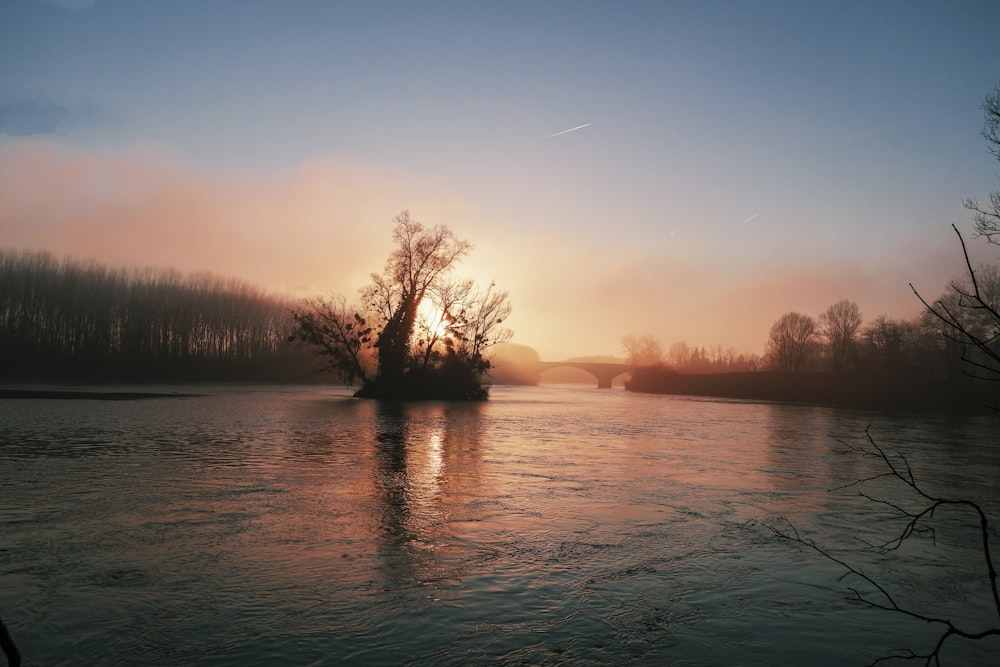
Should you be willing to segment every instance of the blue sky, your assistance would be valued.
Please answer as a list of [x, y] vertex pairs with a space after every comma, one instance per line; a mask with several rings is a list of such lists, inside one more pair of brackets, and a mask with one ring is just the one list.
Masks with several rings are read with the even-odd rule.
[[[0, 246], [85, 256], [117, 264], [167, 266], [235, 275], [290, 294], [355, 290], [388, 253], [392, 217], [405, 207], [426, 223], [444, 222], [477, 245], [465, 271], [511, 290], [517, 341], [537, 347], [544, 357], [616, 353], [625, 333], [761, 352], [770, 322], [791, 309], [815, 315], [841, 297], [856, 300], [868, 319], [882, 313], [909, 317], [919, 312], [908, 281], [935, 295], [961, 266], [949, 224], [970, 229], [962, 199], [995, 190], [999, 168], [981, 137], [983, 99], [1000, 81], [998, 2], [146, 2], [139, 0], [2, 1], [0, 14]], [[550, 138], [553, 133], [588, 123], [586, 128]]]

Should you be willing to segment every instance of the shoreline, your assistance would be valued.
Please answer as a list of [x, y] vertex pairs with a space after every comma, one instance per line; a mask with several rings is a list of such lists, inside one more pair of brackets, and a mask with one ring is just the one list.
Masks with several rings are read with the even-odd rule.
[[626, 391], [650, 394], [695, 396], [838, 407], [884, 410], [952, 412], [975, 412], [989, 406], [990, 401], [985, 388], [968, 382], [906, 377], [851, 375], [837, 375], [826, 373], [791, 373], [768, 371], [690, 375], [653, 367], [638, 370], [625, 384]]
[[142, 400], [162, 398], [187, 398], [203, 396], [205, 394], [150, 392], [65, 390], [43, 389], [0, 389], [0, 399], [35, 399], [58, 400], [96, 400], [113, 401]]

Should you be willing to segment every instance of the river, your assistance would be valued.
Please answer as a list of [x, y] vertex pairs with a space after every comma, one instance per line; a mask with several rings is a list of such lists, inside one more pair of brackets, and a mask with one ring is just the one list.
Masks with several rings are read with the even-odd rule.
[[[640, 394], [578, 386], [496, 387], [484, 404], [418, 403], [395, 405], [353, 399], [343, 387], [152, 388], [202, 395], [129, 401], [0, 399], [0, 612], [29, 665], [802, 665], [864, 665], [900, 647], [924, 651], [935, 640], [934, 626], [850, 602], [841, 567], [766, 530], [787, 518], [806, 536], [885, 583], [904, 605], [981, 625], [993, 624], [985, 570], [972, 516], [944, 510], [934, 518], [935, 536], [920, 535], [889, 555], [873, 554], [858, 540], [885, 541], [901, 528], [884, 506], [857, 496], [857, 488], [830, 490], [879, 471], [838, 443], [863, 444], [866, 426], [881, 445], [908, 456], [917, 480], [933, 492], [979, 500], [991, 515], [994, 558], [1000, 551], [1000, 440], [996, 423], [983, 418], [904, 414]], [[988, 665], [1000, 652], [1000, 643], [948, 640], [943, 664]], [[871, 494], [907, 504], [911, 497], [888, 479], [866, 485]]]

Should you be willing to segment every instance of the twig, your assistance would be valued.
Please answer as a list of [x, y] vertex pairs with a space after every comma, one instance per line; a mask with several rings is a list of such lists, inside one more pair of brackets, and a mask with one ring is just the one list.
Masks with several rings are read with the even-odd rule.
[[897, 451], [892, 457], [874, 440], [869, 426], [865, 431], [869, 447], [857, 446], [838, 440], [852, 453], [879, 461], [887, 470], [835, 488], [837, 490], [860, 487], [869, 482], [893, 478], [905, 484], [921, 501], [921, 509], [907, 510], [902, 504], [871, 495], [859, 488], [858, 495], [869, 501], [889, 507], [900, 517], [907, 519], [899, 533], [875, 548], [880, 554], [899, 549], [905, 541], [917, 533], [929, 532], [933, 535], [933, 529], [922, 522], [932, 519], [938, 507], [955, 506], [972, 510], [979, 519], [981, 546], [986, 566], [988, 580], [997, 617], [997, 625], [978, 632], [959, 627], [948, 618], [916, 611], [899, 605], [887, 588], [859, 568], [834, 555], [811, 539], [802, 535], [788, 519], [780, 517], [786, 527], [764, 524], [767, 529], [777, 537], [803, 545], [844, 569], [842, 578], [853, 576], [873, 587], [877, 594], [862, 592], [857, 588], [849, 587], [851, 598], [869, 608], [901, 614], [924, 622], [944, 626], [930, 653], [918, 653], [909, 648], [895, 650], [871, 663], [873, 665], [892, 660], [923, 660], [926, 665], [940, 665], [940, 654], [947, 640], [954, 636], [975, 640], [1000, 635], [1000, 596], [997, 584], [997, 572], [992, 559], [989, 542], [988, 520], [980, 505], [970, 500], [938, 497], [930, 494], [919, 485], [906, 456]]

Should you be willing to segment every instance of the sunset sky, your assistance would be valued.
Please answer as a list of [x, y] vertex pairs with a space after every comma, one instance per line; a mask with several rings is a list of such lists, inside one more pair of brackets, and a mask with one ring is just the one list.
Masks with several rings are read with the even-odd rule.
[[[880, 314], [910, 317], [920, 312], [908, 281], [935, 297], [962, 265], [951, 224], [972, 231], [962, 199], [996, 190], [999, 167], [981, 136], [983, 98], [1000, 83], [1000, 1], [520, 2], [375, 2], [211, 0], [1, 0], [0, 5], [0, 248], [42, 250], [119, 265], [167, 267], [236, 276], [290, 297], [330, 291], [353, 295], [390, 252], [392, 218], [404, 208], [427, 224], [444, 223], [476, 247], [459, 272], [510, 290], [516, 342], [535, 347], [544, 359], [621, 352], [620, 337], [633, 334], [760, 353], [772, 321], [790, 309], [814, 315], [842, 297], [858, 301], [866, 320]], [[1000, 250], [973, 243], [982, 259], [995, 259]]]

